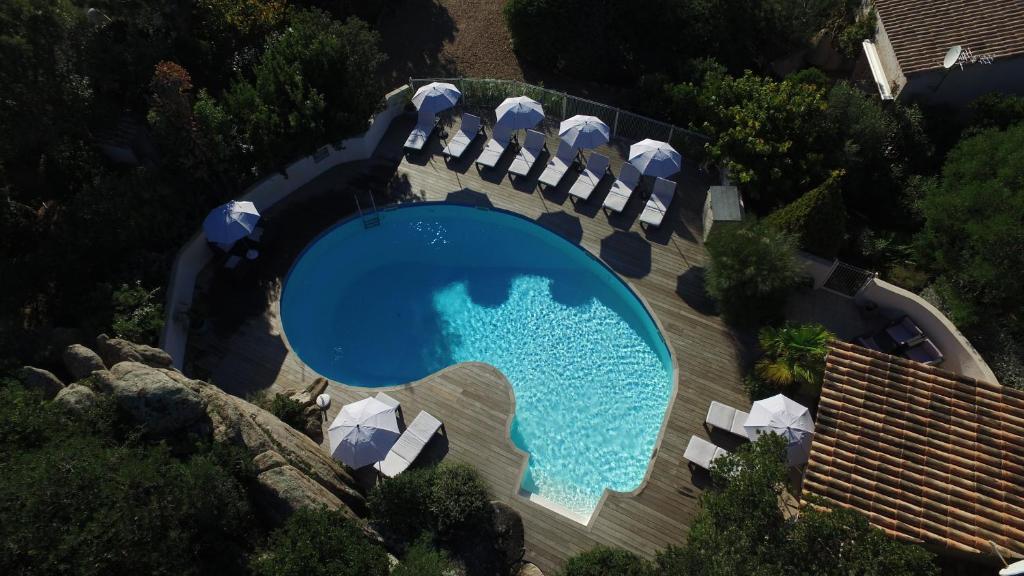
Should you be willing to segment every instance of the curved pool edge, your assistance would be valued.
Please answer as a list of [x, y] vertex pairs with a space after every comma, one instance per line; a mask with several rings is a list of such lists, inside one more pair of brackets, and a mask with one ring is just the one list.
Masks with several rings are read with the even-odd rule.
[[[505, 417], [504, 441], [520, 458], [519, 470], [515, 487], [509, 496], [521, 503], [542, 508], [584, 526], [588, 532], [592, 529], [608, 499], [612, 497], [635, 497], [642, 493], [650, 480], [679, 390], [679, 367], [675, 352], [669, 342], [662, 322], [647, 300], [631, 281], [623, 277], [601, 258], [580, 244], [572, 241], [524, 215], [508, 209], [442, 201], [419, 201], [402, 204], [393, 204], [360, 214], [357, 212], [330, 225], [311, 239], [296, 256], [280, 282], [280, 287], [273, 301], [280, 330], [279, 335], [286, 350], [303, 368], [333, 384], [354, 390], [382, 392], [412, 389], [429, 385], [431, 380], [461, 367], [477, 365], [490, 367], [501, 376], [501, 383], [509, 397], [510, 408]], [[447, 366], [417, 380], [396, 385], [370, 388], [348, 384], [327, 377], [309, 366], [291, 346], [281, 320], [281, 299], [292, 273], [307, 251], [321, 239], [337, 228], [375, 213], [385, 217], [388, 212], [408, 207], [431, 205], [457, 206], [501, 213], [516, 217], [542, 228], [573, 246], [601, 265], [631, 293], [652, 320], [668, 353], [671, 366], [671, 387], [669, 397], [643, 477], [635, 489], [625, 492], [605, 487], [591, 514], [583, 521], [583, 517], [522, 489], [522, 481], [528, 470], [530, 454], [516, 445], [511, 436], [512, 426], [516, 411], [516, 401], [512, 384], [500, 369], [486, 362], [461, 362]]]

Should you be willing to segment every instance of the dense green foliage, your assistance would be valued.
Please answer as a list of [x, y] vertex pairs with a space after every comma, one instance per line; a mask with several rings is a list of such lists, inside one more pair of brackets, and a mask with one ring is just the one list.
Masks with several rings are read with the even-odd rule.
[[425, 535], [409, 547], [400, 562], [391, 573], [391, 576], [448, 576], [452, 573], [453, 565], [445, 551], [436, 549], [430, 539], [429, 535]]
[[284, 525], [272, 534], [266, 547], [256, 553], [250, 565], [255, 576], [386, 576], [389, 572], [389, 563], [385, 550], [371, 540], [353, 520], [341, 512], [324, 509], [302, 509], [291, 515]]
[[635, 2], [617, 0], [596, 3], [582, 0], [506, 0], [505, 15], [516, 51], [521, 58], [546, 69], [580, 78], [625, 83], [643, 74], [666, 73], [677, 77], [690, 60], [709, 56], [717, 59], [733, 70], [755, 67], [764, 70], [768, 63], [805, 46], [813, 35], [832, 21], [850, 18], [851, 7], [841, 0], [813, 0], [809, 2], [790, 0], [654, 0], [645, 2], [640, 10]]
[[811, 393], [820, 390], [828, 351], [828, 343], [834, 336], [822, 326], [817, 324], [793, 325], [788, 324], [780, 327], [767, 326], [761, 329], [758, 338], [763, 355], [755, 364], [755, 374], [759, 380], [773, 385], [781, 391], [793, 385], [801, 386], [804, 392]]
[[846, 211], [840, 186], [841, 172], [834, 172], [825, 182], [786, 206], [774, 212], [763, 221], [764, 225], [776, 228], [795, 237], [799, 247], [813, 254], [827, 258], [832, 258], [837, 254], [844, 238]]
[[560, 576], [604, 576], [612, 574], [619, 576], [654, 576], [654, 566], [648, 561], [628, 551], [609, 547], [599, 546], [570, 558], [559, 573]]
[[968, 130], [968, 134], [972, 134], [992, 128], [1004, 129], [1019, 123], [1024, 123], [1024, 97], [1008, 95], [999, 93], [991, 93], [980, 97], [971, 103], [970, 108], [972, 116]]
[[1024, 123], [1003, 131], [994, 129], [983, 132], [964, 140], [950, 153], [943, 169], [941, 185], [934, 188], [921, 200], [926, 224], [918, 238], [919, 257], [939, 276], [937, 286], [955, 321], [970, 326], [1001, 313], [1001, 323], [1019, 332], [1024, 329], [1024, 292], [1020, 288], [1024, 278], [1024, 176]]
[[387, 481], [377, 484], [369, 495], [367, 503], [373, 520], [381, 532], [401, 541], [410, 542], [424, 530], [432, 530], [436, 524], [427, 496], [432, 492], [436, 473], [434, 468], [413, 468]]
[[0, 389], [0, 468], [4, 481], [0, 483], [0, 528], [0, 572], [8, 574], [157, 574], [244, 573], [244, 553], [253, 534], [251, 513], [244, 490], [221, 457], [227, 452], [207, 449], [185, 460], [175, 458], [165, 447], [129, 444], [117, 439], [116, 414], [110, 406], [103, 403], [83, 420], [67, 420], [53, 405], [15, 385]]
[[779, 318], [788, 295], [798, 282], [800, 266], [796, 259], [795, 243], [792, 238], [777, 230], [755, 223], [748, 222], [740, 224], [715, 227], [706, 244], [710, 259], [706, 276], [706, 290], [716, 300], [723, 315], [729, 322], [739, 324], [754, 324]]
[[488, 487], [473, 467], [463, 464], [444, 463], [438, 467], [428, 500], [435, 519], [438, 537], [449, 540], [469, 535], [486, 527], [491, 517], [490, 499]]
[[627, 557], [625, 551], [617, 554], [606, 551], [582, 554], [568, 562], [566, 566], [582, 566], [584, 571], [565, 574], [650, 574], [654, 576], [733, 576], [737, 574], [764, 576], [826, 576], [871, 575], [930, 576], [939, 573], [932, 554], [921, 547], [890, 539], [855, 512], [840, 509], [828, 511], [805, 509], [796, 520], [786, 520], [778, 499], [786, 489], [785, 441], [777, 435], [766, 435], [754, 443], [744, 445], [731, 455], [716, 460], [711, 470], [712, 488], [701, 495], [701, 509], [690, 528], [685, 545], [669, 547], [659, 553], [653, 569], [645, 568], [645, 562], [628, 563], [633, 572], [601, 571], [603, 558]]

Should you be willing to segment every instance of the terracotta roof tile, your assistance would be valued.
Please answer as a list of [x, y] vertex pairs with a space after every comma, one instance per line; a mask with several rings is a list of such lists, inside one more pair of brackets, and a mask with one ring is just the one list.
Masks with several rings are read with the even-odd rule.
[[991, 554], [990, 539], [1012, 558], [1024, 555], [1024, 392], [976, 380], [918, 363], [837, 341], [831, 344], [817, 417], [816, 432], [804, 477], [802, 505], [809, 505], [808, 496], [815, 495], [829, 504], [855, 509], [891, 536], [973, 554]]
[[939, 68], [948, 49], [955, 44], [970, 48], [976, 57], [986, 53], [995, 59], [1024, 54], [1024, 0], [874, 0], [875, 8], [888, 36], [904, 74]]

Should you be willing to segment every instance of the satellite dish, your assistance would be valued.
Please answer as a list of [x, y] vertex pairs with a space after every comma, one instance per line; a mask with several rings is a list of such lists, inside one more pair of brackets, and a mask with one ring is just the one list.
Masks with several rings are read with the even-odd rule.
[[943, 61], [943, 66], [945, 69], [949, 69], [957, 63], [962, 52], [962, 47], [959, 45], [955, 45], [948, 49]]

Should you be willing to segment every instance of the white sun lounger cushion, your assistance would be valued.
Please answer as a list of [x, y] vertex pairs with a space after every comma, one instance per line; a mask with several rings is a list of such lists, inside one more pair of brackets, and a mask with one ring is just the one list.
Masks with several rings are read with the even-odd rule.
[[513, 131], [499, 124], [494, 127], [492, 131], [492, 136], [488, 141], [476, 161], [476, 164], [491, 168], [494, 168], [508, 148], [510, 139]]
[[564, 176], [572, 165], [574, 157], [577, 152], [575, 148], [563, 141], [561, 141], [555, 155], [550, 158], [544, 171], [539, 178], [539, 183], [552, 187], [558, 186]]
[[460, 158], [465, 151], [472, 143], [479, 133], [481, 124], [480, 118], [471, 114], [463, 114], [459, 131], [450, 139], [442, 153], [446, 156], [453, 158]]
[[749, 414], [729, 406], [716, 401], [712, 401], [706, 417], [706, 423], [715, 428], [730, 432], [738, 436], [746, 438], [746, 432], [744, 426], [746, 420]]
[[715, 459], [729, 454], [729, 452], [698, 436], [691, 436], [687, 447], [684, 453], [684, 458], [692, 463], [705, 469], [709, 469]]
[[524, 144], [516, 154], [512, 163], [509, 168], [509, 173], [519, 176], [526, 176], [535, 164], [538, 157], [545, 146], [545, 138], [544, 134], [533, 130], [527, 130], [526, 138]]
[[410, 133], [404, 145], [406, 149], [418, 151], [423, 149], [426, 142], [436, 126], [437, 120], [435, 114], [427, 114], [421, 113], [418, 118], [417, 124]]
[[651, 196], [648, 200], [642, 213], [640, 218], [641, 222], [653, 226], [660, 226], [669, 207], [674, 197], [676, 183], [672, 181], [659, 178], [657, 178]]
[[442, 425], [440, 421], [425, 411], [421, 411], [392, 447], [386, 456], [384, 460], [375, 464], [376, 469], [388, 477], [394, 477], [409, 468]]
[[609, 164], [609, 159], [604, 155], [597, 153], [592, 153], [588, 160], [587, 166], [573, 185], [569, 193], [573, 196], [585, 201], [589, 198], [593, 191], [604, 177], [607, 172]]
[[641, 177], [639, 171], [631, 164], [625, 162], [620, 170], [619, 176], [612, 185], [604, 201], [603, 206], [608, 209], [614, 212], [622, 212], [633, 193]]

